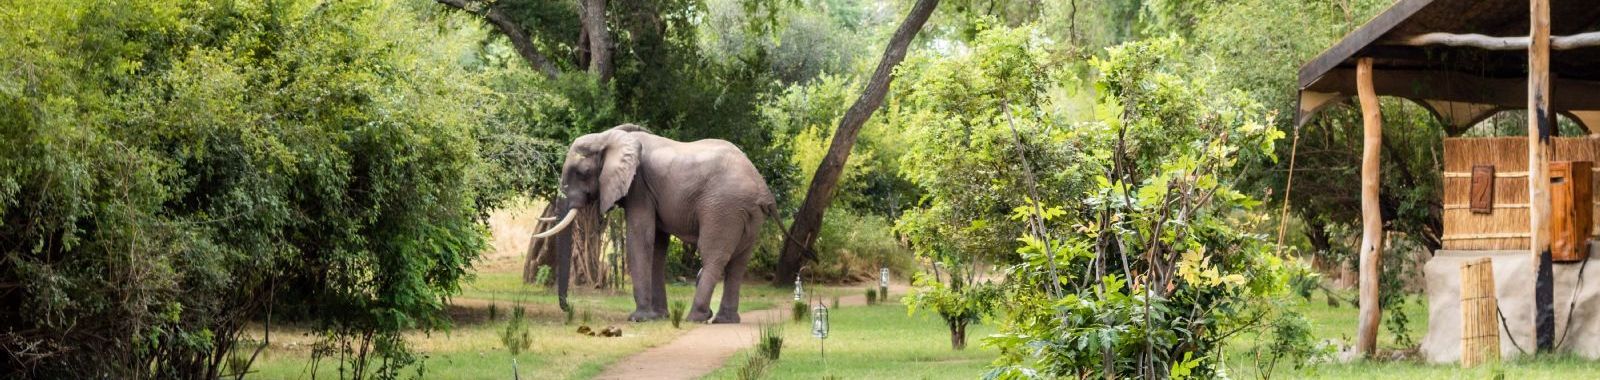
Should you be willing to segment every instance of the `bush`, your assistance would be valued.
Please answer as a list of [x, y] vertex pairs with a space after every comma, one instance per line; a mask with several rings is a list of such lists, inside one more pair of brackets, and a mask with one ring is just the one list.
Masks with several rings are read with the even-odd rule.
[[0, 21], [0, 109], [0, 244], [5, 250], [0, 265], [0, 352], [31, 354], [10, 358], [0, 378], [141, 378], [220, 377], [225, 355], [236, 347], [243, 325], [271, 310], [283, 317], [308, 318], [350, 376], [390, 376], [417, 359], [399, 333], [448, 327], [444, 301], [486, 244], [477, 209], [483, 163], [475, 137], [482, 111], [494, 104], [461, 61], [469, 34], [440, 31], [405, 5], [377, 1], [179, 2], [144, 0], [108, 2], [74, 0], [7, 4]]
[[867, 305], [874, 305], [877, 303], [878, 295], [877, 289], [873, 288], [867, 288], [866, 291], [866, 301]]

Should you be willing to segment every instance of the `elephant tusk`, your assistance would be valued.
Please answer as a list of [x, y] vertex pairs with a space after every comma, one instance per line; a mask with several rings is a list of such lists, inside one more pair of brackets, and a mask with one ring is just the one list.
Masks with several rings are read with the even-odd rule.
[[549, 217], [543, 217], [539, 218], [540, 221], [547, 222], [553, 221], [557, 220], [557, 218], [553, 216]]
[[535, 238], [539, 238], [541, 239], [550, 237], [560, 232], [571, 224], [572, 220], [576, 217], [577, 209], [569, 209], [569, 212], [562, 218], [560, 222], [548, 230], [544, 232], [534, 235]]

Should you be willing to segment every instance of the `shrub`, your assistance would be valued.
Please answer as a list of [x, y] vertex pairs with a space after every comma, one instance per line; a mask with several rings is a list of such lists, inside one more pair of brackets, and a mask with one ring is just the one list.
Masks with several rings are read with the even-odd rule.
[[783, 342], [783, 329], [781, 325], [776, 324], [762, 325], [760, 340], [758, 346], [758, 350], [761, 356], [767, 359], [775, 361], [779, 359], [781, 353]]
[[867, 305], [874, 305], [877, 303], [878, 295], [877, 289], [873, 288], [867, 288], [866, 291], [866, 301]]
[[0, 18], [0, 108], [0, 243], [5, 251], [0, 266], [0, 352], [33, 352], [4, 366], [2, 378], [142, 378], [217, 377], [248, 320], [266, 314], [311, 319], [349, 377], [390, 376], [416, 360], [400, 332], [447, 328], [444, 303], [486, 243], [477, 219], [483, 161], [475, 137], [484, 108], [494, 103], [463, 64], [465, 34], [434, 27], [409, 5], [377, 1], [328, 2], [300, 0], [248, 4], [138, 0], [111, 2], [73, 0], [6, 4]]

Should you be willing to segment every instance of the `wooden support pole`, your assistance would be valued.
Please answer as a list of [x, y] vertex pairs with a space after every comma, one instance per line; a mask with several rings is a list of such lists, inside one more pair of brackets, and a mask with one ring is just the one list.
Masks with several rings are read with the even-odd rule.
[[1500, 327], [1498, 318], [1494, 279], [1491, 258], [1483, 257], [1461, 264], [1460, 305], [1462, 319], [1461, 352], [1461, 364], [1463, 368], [1471, 368], [1483, 363], [1500, 360]]
[[1380, 151], [1382, 144], [1382, 118], [1380, 106], [1373, 82], [1373, 58], [1360, 58], [1358, 62], [1357, 75], [1358, 96], [1363, 120], [1363, 141], [1361, 180], [1362, 242], [1359, 258], [1359, 319], [1357, 341], [1357, 349], [1364, 355], [1371, 358], [1376, 352], [1376, 339], [1381, 316], [1379, 293], [1382, 254], [1384, 241], [1383, 236], [1383, 223], [1379, 201], [1380, 187]]
[[1537, 351], [1550, 351], [1554, 342], [1553, 277], [1551, 265], [1550, 226], [1551, 208], [1549, 188], [1548, 157], [1552, 155], [1551, 137], [1554, 129], [1549, 109], [1550, 93], [1549, 75], [1550, 29], [1549, 0], [1530, 0], [1530, 11], [1531, 41], [1528, 52], [1528, 121], [1530, 230], [1531, 240], [1530, 250], [1536, 260], [1535, 317]]

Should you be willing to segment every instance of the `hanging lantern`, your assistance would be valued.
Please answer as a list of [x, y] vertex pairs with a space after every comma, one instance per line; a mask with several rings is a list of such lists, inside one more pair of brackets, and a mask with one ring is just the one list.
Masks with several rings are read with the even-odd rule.
[[804, 300], [804, 293], [801, 280], [797, 274], [794, 285], [794, 296], [793, 300], [797, 302]]
[[813, 336], [819, 339], [826, 339], [828, 335], [829, 325], [827, 308], [819, 302], [812, 310], [813, 328]]

